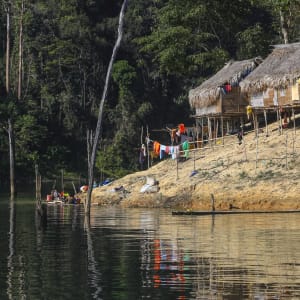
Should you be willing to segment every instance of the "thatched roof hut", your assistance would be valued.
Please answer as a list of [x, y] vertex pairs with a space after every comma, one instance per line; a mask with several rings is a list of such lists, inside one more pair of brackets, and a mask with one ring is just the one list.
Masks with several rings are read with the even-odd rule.
[[262, 92], [269, 88], [280, 89], [284, 89], [293, 84], [295, 80], [300, 77], [300, 43], [295, 43], [293, 44], [275, 45], [273, 50], [271, 54], [248, 76], [240, 83], [241, 88], [243, 92], [251, 93]]
[[201, 108], [209, 106], [217, 102], [221, 98], [222, 94], [222, 86], [228, 83], [232, 86], [238, 86], [240, 81], [250, 74], [257, 66], [261, 62], [261, 58], [257, 57], [252, 59], [240, 61], [231, 61], [227, 63], [224, 67], [213, 76], [207, 80], [203, 82], [200, 86], [194, 89], [190, 90], [189, 95], [189, 100], [191, 108]]

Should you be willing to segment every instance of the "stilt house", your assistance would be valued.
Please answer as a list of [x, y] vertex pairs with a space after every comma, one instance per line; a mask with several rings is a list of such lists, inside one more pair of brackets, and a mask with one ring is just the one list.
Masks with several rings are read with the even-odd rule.
[[189, 95], [189, 101], [191, 108], [195, 110], [195, 115], [192, 116], [196, 119], [196, 127], [199, 133], [198, 136], [201, 140], [210, 139], [232, 133], [237, 132], [247, 116], [246, 112], [246, 108], [249, 104], [247, 97], [241, 92], [239, 84], [241, 80], [248, 76], [263, 60], [259, 57], [242, 61], [230, 61], [219, 71], [213, 76], [204, 82], [197, 88], [190, 90]]
[[281, 123], [283, 118], [285, 123], [287, 122], [286, 117], [288, 115], [294, 114], [295, 109], [300, 109], [300, 42], [291, 44], [275, 45], [273, 50], [265, 60], [250, 74], [240, 83], [242, 92], [247, 94], [255, 117], [260, 114], [264, 113], [265, 116], [267, 112], [276, 113]]

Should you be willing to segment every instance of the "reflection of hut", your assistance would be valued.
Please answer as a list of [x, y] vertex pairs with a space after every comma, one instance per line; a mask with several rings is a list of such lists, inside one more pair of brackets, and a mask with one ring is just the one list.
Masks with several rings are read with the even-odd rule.
[[201, 128], [202, 141], [205, 134], [209, 140], [219, 135], [224, 135], [224, 132], [228, 133], [232, 133], [238, 130], [246, 117], [246, 108], [248, 104], [247, 98], [240, 92], [239, 82], [251, 73], [261, 61], [261, 57], [242, 61], [231, 61], [225, 65], [222, 69], [209, 79], [204, 82], [197, 88], [190, 90], [189, 95], [189, 100], [191, 108], [195, 109], [195, 116], [197, 128]]
[[281, 123], [281, 117], [283, 117], [286, 122], [286, 115], [294, 114], [294, 109], [300, 107], [300, 85], [299, 81], [300, 75], [300, 43], [276, 45], [270, 55], [248, 76], [240, 84], [242, 91], [248, 94], [250, 98], [250, 104], [255, 115], [262, 113], [264, 113], [266, 120], [266, 112], [268, 111], [275, 112]]

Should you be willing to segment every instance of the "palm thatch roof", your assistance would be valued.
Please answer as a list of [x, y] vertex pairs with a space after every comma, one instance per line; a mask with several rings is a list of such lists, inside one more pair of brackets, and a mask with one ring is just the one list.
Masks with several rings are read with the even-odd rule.
[[201, 108], [206, 107], [213, 104], [218, 101], [222, 92], [222, 88], [227, 82], [233, 86], [237, 86], [241, 80], [247, 76], [261, 61], [261, 58], [257, 57], [252, 59], [240, 61], [230, 61], [219, 71], [213, 76], [204, 82], [198, 87], [189, 91], [189, 100], [191, 108]]
[[273, 50], [271, 54], [246, 78], [240, 83], [241, 88], [243, 92], [248, 92], [252, 93], [265, 91], [268, 88], [285, 88], [289, 85], [293, 83], [294, 80], [300, 77], [300, 43], [295, 43], [293, 44], [275, 45]]

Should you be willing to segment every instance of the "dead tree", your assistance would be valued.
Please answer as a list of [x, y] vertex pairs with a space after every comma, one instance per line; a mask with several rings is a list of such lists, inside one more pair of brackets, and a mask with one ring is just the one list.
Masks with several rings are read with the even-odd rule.
[[103, 110], [104, 103], [106, 99], [107, 91], [111, 75], [112, 69], [113, 64], [122, 39], [123, 33], [124, 15], [128, 0], [124, 0], [121, 9], [119, 17], [118, 36], [115, 44], [113, 50], [111, 58], [109, 64], [106, 76], [105, 84], [100, 104], [97, 123], [94, 137], [92, 145], [92, 152], [90, 156], [90, 159], [88, 163], [89, 167], [88, 174], [88, 189], [87, 198], [85, 204], [85, 214], [90, 215], [91, 198], [93, 186], [94, 176], [94, 169], [99, 142], [100, 138], [102, 122]]

